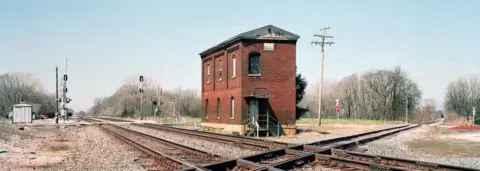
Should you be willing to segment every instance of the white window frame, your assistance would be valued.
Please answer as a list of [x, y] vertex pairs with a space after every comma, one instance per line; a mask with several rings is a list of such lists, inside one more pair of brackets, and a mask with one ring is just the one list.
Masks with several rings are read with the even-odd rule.
[[210, 83], [210, 66], [211, 65], [207, 64], [207, 83]]
[[232, 59], [232, 78], [235, 78], [236, 76], [236, 56], [234, 55]]
[[223, 76], [222, 73], [223, 75], [222, 70], [223, 67], [222, 66], [222, 61], [220, 60], [218, 61], [219, 67], [219, 71], [218, 69], [219, 73], [219, 77], [218, 80], [221, 81]]
[[234, 119], [235, 111], [235, 100], [233, 96], [231, 99], [231, 115], [230, 119], [234, 120], [232, 119]]

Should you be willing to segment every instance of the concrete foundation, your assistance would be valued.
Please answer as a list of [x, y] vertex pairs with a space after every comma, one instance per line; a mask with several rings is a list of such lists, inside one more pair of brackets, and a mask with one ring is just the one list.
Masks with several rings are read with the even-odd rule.
[[297, 129], [295, 125], [282, 125], [282, 127], [283, 131], [286, 136], [292, 136], [296, 135]]
[[206, 123], [202, 122], [201, 125], [201, 130], [206, 131], [220, 133], [225, 133], [230, 134], [234, 132], [238, 132], [242, 136], [244, 132], [243, 127], [244, 129], [243, 125], [229, 124], [210, 123]]

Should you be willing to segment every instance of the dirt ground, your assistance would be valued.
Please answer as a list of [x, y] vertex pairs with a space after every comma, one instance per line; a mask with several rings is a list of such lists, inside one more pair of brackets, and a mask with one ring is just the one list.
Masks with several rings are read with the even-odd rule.
[[361, 148], [367, 149], [367, 154], [387, 156], [438, 163], [480, 169], [480, 152], [476, 150], [480, 148], [480, 132], [476, 131], [452, 131], [447, 128], [451, 127], [439, 124], [435, 124], [433, 125], [424, 125], [418, 128], [403, 132], [394, 136], [390, 136], [361, 146], [359, 147]]
[[449, 156], [476, 157], [480, 157], [480, 152], [471, 149], [480, 149], [480, 131], [457, 131], [449, 130], [448, 127], [440, 126], [434, 126], [430, 128], [430, 133], [420, 140], [406, 142], [410, 149], [415, 151], [419, 151], [427, 153], [434, 155], [445, 156]]
[[322, 127], [315, 124], [297, 124], [297, 128], [300, 132], [294, 136], [271, 137], [265, 138], [272, 140], [298, 144], [309, 143], [326, 139], [345, 136], [354, 134], [376, 130], [390, 127], [397, 126], [392, 124], [381, 125], [377, 124], [366, 125], [360, 124], [322, 124]]

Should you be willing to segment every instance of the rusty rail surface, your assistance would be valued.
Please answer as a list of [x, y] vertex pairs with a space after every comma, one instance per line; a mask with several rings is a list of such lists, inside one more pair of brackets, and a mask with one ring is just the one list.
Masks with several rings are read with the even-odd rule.
[[146, 123], [142, 124], [133, 123], [132, 125], [139, 126], [156, 130], [169, 132], [198, 138], [207, 140], [230, 144], [241, 147], [252, 149], [258, 151], [264, 151], [270, 149], [275, 149], [284, 148], [293, 145], [291, 144], [281, 142], [258, 139], [240, 136], [229, 135], [223, 134], [214, 133], [199, 131], [185, 129], [177, 128], [155, 124]]
[[168, 156], [182, 162], [187, 163], [190, 165], [199, 165], [201, 166], [206, 164], [218, 162], [226, 159], [226, 158], [213, 154], [193, 148], [179, 144], [163, 139], [139, 132], [118, 126], [114, 125], [105, 125], [101, 127], [115, 133], [120, 136], [126, 139], [137, 142], [137, 144], [143, 145], [146, 148], [153, 150], [157, 150], [157, 152], [161, 152], [164, 156]]

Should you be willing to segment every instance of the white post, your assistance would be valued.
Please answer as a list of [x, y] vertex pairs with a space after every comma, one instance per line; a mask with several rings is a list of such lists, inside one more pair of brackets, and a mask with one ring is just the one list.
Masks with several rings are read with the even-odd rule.
[[476, 125], [474, 124], [475, 120], [476, 107], [472, 107], [472, 125]]

